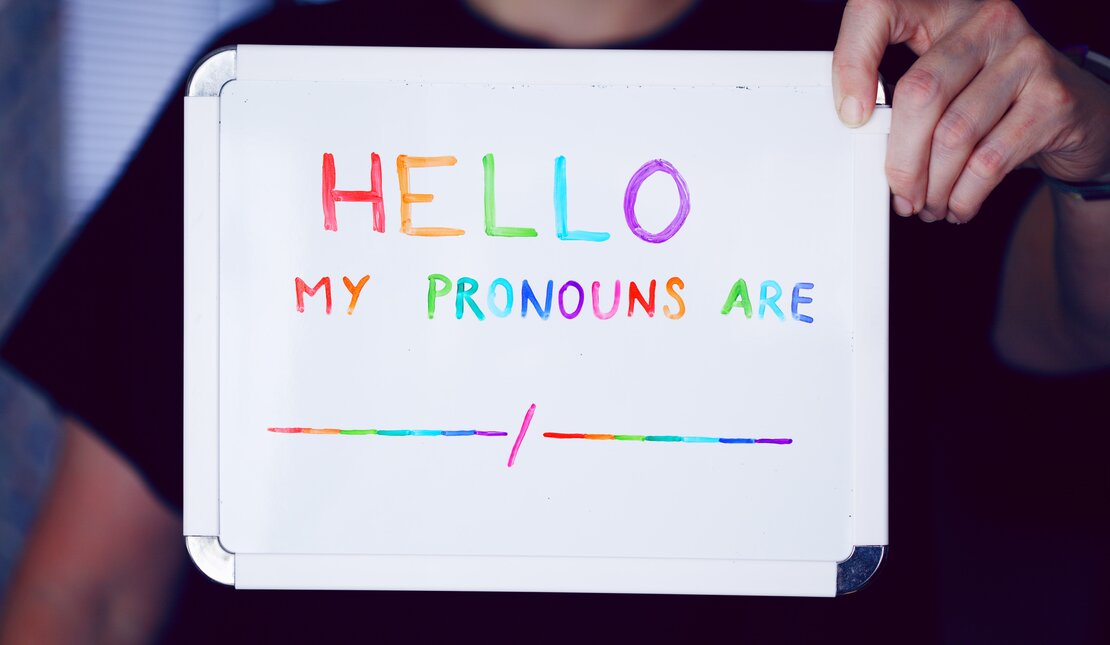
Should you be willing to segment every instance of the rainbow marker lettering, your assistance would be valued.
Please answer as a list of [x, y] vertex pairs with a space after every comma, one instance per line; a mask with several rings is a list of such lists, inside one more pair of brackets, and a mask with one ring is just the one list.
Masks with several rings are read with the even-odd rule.
[[712, 443], [735, 444], [771, 444], [786, 445], [794, 443], [792, 438], [746, 438], [691, 436], [665, 435], [623, 435], [572, 433], [546, 432], [542, 434], [545, 438], [560, 439], [611, 440], [626, 441], [666, 442], [687, 443]]
[[448, 437], [469, 436], [482, 436], [497, 437], [508, 436], [507, 432], [501, 431], [469, 430], [436, 430], [414, 429], [344, 429], [297, 427], [268, 427], [269, 432], [285, 434], [315, 434], [338, 435], [374, 435], [390, 437], [406, 437], [410, 436], [427, 437], [444, 436]]

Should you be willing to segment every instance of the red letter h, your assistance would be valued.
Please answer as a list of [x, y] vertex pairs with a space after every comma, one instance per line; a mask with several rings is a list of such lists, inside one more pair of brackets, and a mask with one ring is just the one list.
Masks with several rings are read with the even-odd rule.
[[324, 215], [324, 230], [337, 231], [335, 203], [340, 201], [347, 202], [371, 202], [373, 206], [373, 229], [378, 232], [385, 232], [385, 216], [381, 185], [381, 168], [379, 156], [375, 153], [371, 153], [371, 190], [367, 191], [335, 190], [336, 176], [334, 159], [332, 153], [323, 153], [323, 164], [322, 201]]

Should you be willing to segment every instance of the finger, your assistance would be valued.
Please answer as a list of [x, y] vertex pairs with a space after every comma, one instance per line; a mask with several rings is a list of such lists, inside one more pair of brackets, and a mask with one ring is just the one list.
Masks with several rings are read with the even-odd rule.
[[844, 11], [836, 45], [833, 52], [832, 79], [834, 103], [841, 121], [852, 128], [861, 125], [870, 118], [875, 105], [878, 82], [878, 67], [885, 49], [894, 39], [895, 8], [889, 3], [848, 1]]
[[976, 215], [987, 196], [1009, 172], [1046, 145], [1050, 139], [1053, 125], [1044, 118], [1045, 109], [1033, 100], [1023, 100], [1020, 95], [1017, 101], [997, 125], [976, 147], [955, 184], [948, 202], [951, 221], [966, 222]]
[[946, 219], [950, 194], [957, 179], [963, 171], [975, 147], [998, 123], [1016, 99], [1028, 75], [1028, 71], [1014, 56], [986, 66], [951, 103], [941, 116], [932, 135], [925, 204], [922, 216], [934, 219]]
[[896, 210], [902, 215], [919, 212], [924, 208], [927, 192], [928, 170], [933, 134], [940, 118], [955, 96], [960, 93], [982, 68], [986, 61], [987, 49], [974, 33], [964, 30], [950, 34], [939, 41], [920, 58], [900, 80], [895, 88], [886, 166], [886, 174], [895, 198]]

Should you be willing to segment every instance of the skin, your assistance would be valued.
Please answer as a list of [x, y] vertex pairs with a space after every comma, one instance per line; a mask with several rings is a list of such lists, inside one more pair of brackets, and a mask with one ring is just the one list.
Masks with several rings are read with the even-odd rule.
[[[1110, 181], [1110, 90], [1048, 48], [1009, 1], [849, 0], [834, 57], [833, 79], [836, 107], [843, 121], [852, 127], [867, 121], [874, 105], [879, 60], [888, 45], [906, 42], [921, 57], [895, 89], [887, 170], [896, 212], [930, 221], [968, 222], [977, 214], [984, 198], [1011, 169], [1032, 162], [1050, 175], [1068, 181]], [[146, 642], [156, 634], [184, 558], [180, 518], [157, 500], [127, 462], [77, 422], [67, 421], [62, 456], [50, 491], [13, 582], [0, 629], [0, 643]], [[995, 341], [1001, 355], [1015, 365], [1043, 371], [1064, 372], [1110, 365], [1110, 202], [1086, 203], [1045, 191], [1033, 202], [1018, 224], [1006, 264]], [[471, 7], [501, 27], [558, 45], [587, 47], [648, 36], [689, 9], [692, 0], [573, 0], [557, 5], [546, 0], [470, 0]]]
[[563, 0], [557, 2], [528, 0], [465, 0], [472, 10], [503, 29], [560, 47], [596, 47], [631, 41], [652, 35], [673, 22], [695, 4], [694, 0]]
[[1110, 314], [1106, 294], [1110, 293], [1110, 229], [1105, 224], [1106, 213], [1077, 202], [1073, 198], [1042, 188], [1015, 229], [1005, 263], [995, 326], [992, 339], [998, 354], [1014, 366], [1050, 374], [1062, 374], [1104, 368], [1110, 355]]
[[51, 487], [13, 576], [0, 622], [0, 644], [31, 643], [142, 643], [150, 641], [165, 618], [184, 559], [180, 518], [156, 499], [131, 466], [78, 421], [62, 420], [62, 445]]
[[[1010, 171], [1022, 164], [1035, 165], [1048, 175], [1068, 182], [1110, 182], [1110, 87], [1065, 59], [1032, 30], [1018, 9], [1008, 0], [850, 0], [846, 6], [833, 62], [834, 100], [842, 121], [853, 127], [867, 121], [874, 107], [878, 62], [889, 44], [905, 43], [920, 57], [895, 87], [886, 171], [896, 212], [902, 216], [918, 215], [923, 221], [967, 222], [976, 216], [985, 198]], [[1034, 200], [1020, 220], [1008, 254], [994, 337], [999, 356], [1016, 367], [1048, 373], [1062, 373], [1110, 366], [1110, 201], [1085, 202], [1063, 195]]]

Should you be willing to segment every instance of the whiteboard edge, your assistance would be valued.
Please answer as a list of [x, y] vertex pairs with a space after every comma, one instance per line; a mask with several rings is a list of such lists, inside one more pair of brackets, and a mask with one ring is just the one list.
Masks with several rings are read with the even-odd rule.
[[[372, 51], [375, 56], [395, 62], [405, 60], [407, 51], [421, 59], [410, 64], [421, 65], [428, 54], [450, 50], [454, 56], [469, 60], [485, 56], [517, 57], [521, 51], [538, 58], [533, 62], [547, 62], [553, 57], [587, 57], [599, 51], [609, 57], [642, 56], [646, 53], [657, 54], [661, 52], [646, 50], [560, 50], [556, 53], [548, 50], [518, 49], [366, 47], [259, 46], [230, 46], [213, 51], [196, 64], [189, 78], [190, 95], [219, 95], [225, 83], [240, 77], [250, 80], [303, 80], [304, 73], [298, 71], [306, 50], [313, 49], [315, 56], [329, 58], [333, 64], [311, 66], [314, 75], [322, 69], [343, 79], [342, 61], [353, 50]], [[692, 58], [729, 57], [731, 62], [744, 61], [750, 68], [763, 68], [765, 54], [795, 54], [794, 68], [801, 64], [823, 70], [826, 59], [830, 68], [834, 53], [819, 51], [772, 52], [731, 50], [727, 51], [688, 50], [683, 52]], [[364, 65], [347, 80], [379, 81], [396, 80], [392, 75]], [[874, 104], [888, 105], [889, 93], [880, 73]], [[415, 73], [409, 64], [401, 76], [415, 81], [425, 76], [425, 72]], [[763, 79], [768, 84], [777, 85], [776, 78], [790, 78], [777, 66], [770, 79]], [[446, 74], [456, 81], [466, 81], [467, 74], [456, 69]], [[244, 70], [239, 69], [240, 53], [245, 54]], [[610, 58], [608, 62], [620, 64], [620, 58]], [[230, 60], [230, 73], [222, 69]], [[581, 74], [582, 67], [576, 67], [575, 74]], [[589, 81], [580, 77], [578, 85]], [[828, 77], [831, 84], [831, 72]]]
[[797, 561], [513, 556], [434, 556], [287, 554], [238, 553], [235, 557], [236, 589], [332, 589], [355, 590], [582, 593], [619, 593], [695, 595], [750, 595], [828, 597], [836, 596], [837, 562]]
[[238, 45], [237, 79], [248, 81], [385, 82], [414, 82], [503, 84], [509, 83], [575, 85], [630, 85], [750, 87], [831, 87], [832, 51], [623, 50], [494, 48], [302, 46], [284, 45]]
[[183, 223], [184, 233], [183, 328], [183, 497], [182, 510], [184, 535], [219, 535], [219, 415], [219, 317], [218, 225], [219, 220], [219, 97], [185, 97], [184, 102], [184, 202]]
[[[212, 52], [199, 63], [190, 77], [188, 85], [191, 97], [196, 96], [217, 97], [225, 84], [229, 81], [235, 79], [236, 51], [235, 46]], [[857, 545], [855, 549], [845, 561], [837, 564], [837, 585], [836, 594], [849, 593], [863, 586], [878, 567], [878, 561], [874, 563], [874, 567], [863, 577], [859, 585], [846, 591], [841, 591], [840, 578], [840, 572], [842, 568], [847, 570], [852, 568], [859, 569], [859, 560], [858, 556], [862, 553], [874, 553], [862, 550], [878, 549], [880, 553], [879, 558], [880, 562], [885, 551], [886, 516], [887, 510], [885, 505], [886, 493], [886, 461], [885, 457], [886, 437], [886, 425], [884, 421], [881, 428], [882, 432], [881, 443], [882, 448], [881, 471], [883, 479], [883, 490], [881, 497], [884, 502], [881, 508], [873, 508], [869, 510], [878, 511], [877, 516], [869, 518], [869, 524], [874, 525], [881, 524], [884, 544], [880, 546], [865, 544]], [[860, 454], [861, 442], [861, 437], [857, 434], [856, 451], [856, 463], [858, 468], [863, 462], [872, 461], [871, 459], [865, 459], [861, 462], [860, 458], [866, 456]], [[887, 391], [885, 387], [886, 383], [886, 374], [884, 370], [881, 379], [884, 386], [882, 390], [883, 402], [882, 409], [885, 417]], [[883, 104], [886, 98], [883, 86], [880, 79], [876, 104]], [[857, 529], [860, 525], [861, 511], [868, 510], [862, 508], [857, 497], [856, 511]], [[888, 299], [884, 290], [884, 301], [881, 305], [884, 312], [888, 303]], [[216, 578], [197, 562], [197, 566], [208, 575], [214, 579]], [[220, 551], [233, 561], [235, 557], [223, 550], [221, 545]], [[683, 593], [716, 593], [712, 591], [684, 591]], [[881, 350], [884, 360], [887, 352], [885, 344]], [[644, 589], [632, 589], [633, 592], [652, 592]], [[284, 556], [265, 556], [268, 562], [272, 558], [280, 558]], [[256, 554], [251, 554], [248, 561], [253, 562], [254, 557], [260, 557]], [[206, 540], [215, 540], [218, 545], [218, 538], [207, 536]], [[873, 427], [864, 433], [870, 435], [876, 429]], [[813, 594], [805, 593], [801, 595], [831, 595], [826, 593]], [[885, 283], [886, 270], [888, 267], [884, 266], [883, 278]], [[861, 484], [858, 469], [857, 471], [857, 484]], [[252, 47], [249, 49], [270, 49], [266, 47]], [[610, 589], [598, 589], [595, 591], [615, 591]], [[857, 208], [857, 215], [865, 209]], [[190, 554], [194, 556], [194, 563], [197, 559], [191, 549]], [[857, 393], [857, 403], [860, 403], [860, 395]], [[871, 457], [875, 457], [874, 451], [869, 451]], [[884, 253], [884, 257], [888, 262], [888, 254]], [[187, 538], [187, 542], [196, 536], [191, 536]], [[862, 537], [857, 530], [857, 539]], [[217, 157], [218, 155], [218, 141], [217, 143]], [[860, 383], [857, 378], [857, 387]], [[229, 68], [231, 73], [226, 73]], [[216, 127], [218, 133], [218, 121]], [[884, 149], [885, 147], [885, 135], [884, 137]], [[885, 360], [883, 364], [885, 369]], [[231, 584], [230, 580], [227, 584]]]
[[882, 294], [866, 302], [855, 302], [853, 337], [874, 339], [866, 345], [853, 344], [855, 356], [854, 409], [855, 420], [853, 513], [854, 545], [861, 546], [888, 545], [889, 480], [888, 475], [889, 335], [889, 193], [884, 174], [876, 181], [860, 170], [884, 165], [891, 114], [889, 107], [877, 107], [871, 121], [873, 128], [866, 132], [857, 130], [852, 145], [854, 178], [853, 183], [853, 206], [855, 215], [854, 256], [855, 293]]

